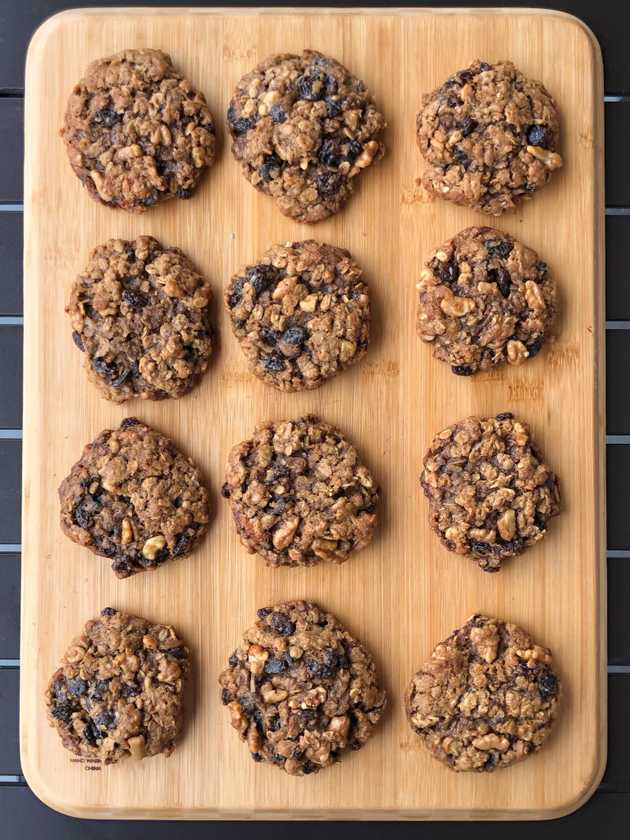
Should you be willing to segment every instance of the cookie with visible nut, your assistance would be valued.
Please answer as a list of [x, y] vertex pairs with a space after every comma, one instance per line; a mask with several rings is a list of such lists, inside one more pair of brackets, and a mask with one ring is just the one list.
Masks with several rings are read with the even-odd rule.
[[315, 773], [342, 758], [346, 751], [360, 749], [372, 734], [386, 707], [386, 696], [371, 655], [334, 617], [312, 602], [292, 601], [257, 610], [257, 622], [245, 632], [242, 643], [229, 657], [229, 667], [220, 674], [221, 701], [228, 708], [232, 725], [246, 743], [253, 759], [258, 762], [267, 762], [292, 775], [302, 776]]
[[328, 379], [360, 360], [367, 351], [370, 334], [370, 304], [369, 291], [361, 269], [347, 250], [308, 240], [275, 245], [267, 251], [260, 262], [243, 268], [233, 276], [225, 294], [225, 305], [231, 319], [233, 329], [252, 371], [257, 377], [283, 391], [296, 391], [316, 388]]
[[514, 207], [548, 183], [554, 171], [563, 166], [559, 151], [559, 116], [555, 102], [542, 83], [526, 77], [508, 60], [491, 64], [477, 59], [468, 67], [450, 76], [443, 85], [424, 97], [416, 122], [417, 143], [428, 165], [423, 175], [423, 185], [434, 195], [496, 216]]
[[432, 345], [434, 357], [448, 363], [455, 374], [467, 376], [505, 363], [517, 365], [539, 353], [554, 322], [557, 306], [555, 284], [546, 265], [534, 251], [504, 232], [488, 227], [471, 227], [462, 231], [441, 246], [427, 262], [417, 285], [418, 295], [416, 325], [418, 337]]
[[168, 198], [189, 199], [204, 171], [213, 162], [215, 153], [215, 130], [213, 118], [203, 94], [178, 72], [167, 54], [156, 49], [129, 49], [91, 63], [84, 78], [75, 86], [69, 99], [62, 134], [72, 169], [94, 199], [109, 207], [140, 212]]
[[80, 459], [60, 485], [61, 527], [71, 540], [101, 556], [111, 558], [114, 571], [120, 579], [148, 569], [154, 569], [171, 559], [190, 554], [206, 531], [209, 515], [208, 495], [199, 471], [191, 459], [182, 454], [169, 439], [135, 418], [125, 418], [118, 429], [104, 431], [91, 443], [86, 446]]
[[128, 756], [139, 759], [160, 754], [170, 756], [179, 737], [184, 717], [183, 688], [190, 669], [189, 651], [171, 626], [156, 624], [111, 608], [105, 608], [98, 619], [88, 621], [82, 634], [75, 639], [65, 653], [61, 666], [51, 677], [45, 696], [49, 723], [57, 730], [64, 747], [79, 756], [112, 764]]
[[93, 250], [87, 267], [74, 282], [66, 310], [71, 320], [74, 345], [86, 355], [84, 365], [90, 378], [106, 398], [119, 403], [136, 398], [157, 400], [169, 397], [179, 398], [191, 390], [207, 369], [212, 349], [212, 332], [209, 321], [210, 285], [180, 249], [163, 246], [153, 237], [141, 236], [132, 241], [112, 239]]
[[497, 572], [505, 560], [519, 554], [545, 537], [549, 520], [560, 512], [558, 480], [532, 441], [528, 425], [519, 421], [508, 411], [489, 418], [469, 417], [445, 429], [435, 437], [424, 459], [420, 482], [429, 503], [431, 526], [445, 547], [458, 554], [470, 557], [486, 572]]
[[380, 138], [386, 124], [362, 81], [356, 78], [340, 63], [315, 51], [306, 50], [300, 55], [282, 54], [269, 57], [239, 81], [228, 108], [227, 120], [232, 139], [232, 151], [245, 176], [256, 189], [273, 197], [281, 212], [300, 222], [313, 223], [326, 218], [342, 209], [353, 190], [356, 177], [384, 154], [385, 147]]
[[561, 684], [554, 670], [551, 651], [535, 642], [524, 630], [514, 624], [481, 615], [475, 615], [434, 649], [431, 657], [414, 676], [405, 693], [405, 705], [409, 724], [431, 754], [455, 771], [488, 772], [507, 767], [537, 752], [550, 735], [557, 717], [560, 702]]
[[295, 420], [264, 424], [257, 428], [252, 438], [235, 446], [229, 456], [227, 474], [222, 493], [229, 500], [236, 528], [242, 543], [250, 553], [257, 553], [269, 566], [310, 566], [323, 562], [342, 563], [354, 552], [364, 547], [371, 541], [376, 525], [379, 490], [370, 472], [360, 461], [356, 449], [337, 429], [313, 416], [306, 416]]

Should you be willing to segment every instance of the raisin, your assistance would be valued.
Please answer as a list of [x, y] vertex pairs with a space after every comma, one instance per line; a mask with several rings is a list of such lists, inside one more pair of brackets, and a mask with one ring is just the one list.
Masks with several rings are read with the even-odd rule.
[[167, 653], [177, 659], [182, 659], [186, 658], [187, 653], [185, 648], [181, 647], [172, 648], [167, 650]]
[[108, 617], [114, 616], [118, 612], [115, 608], [107, 607], [102, 610], [101, 611], [101, 616]]
[[124, 683], [121, 688], [121, 696], [124, 698], [134, 697], [139, 695], [141, 692], [140, 688], [137, 685]]
[[153, 193], [153, 194], [143, 199], [142, 204], [146, 207], [154, 206], [157, 203], [158, 199], [157, 193]]
[[190, 536], [184, 533], [178, 537], [175, 543], [174, 547], [172, 551], [172, 556], [178, 556], [189, 553], [191, 546], [192, 541]]
[[333, 76], [328, 73], [325, 77], [325, 91], [328, 96], [336, 95], [338, 91], [338, 80]]
[[544, 335], [540, 335], [530, 343], [526, 345], [530, 359], [534, 357], [538, 354], [542, 347], [544, 343]]
[[325, 91], [324, 79], [321, 73], [318, 72], [314, 74], [306, 74], [300, 77], [297, 81], [297, 89], [299, 98], [308, 101], [316, 101], [321, 99]]
[[90, 504], [92, 501], [91, 497], [87, 496], [83, 496], [79, 502], [75, 507], [73, 511], [73, 518], [75, 523], [82, 529], [87, 530], [91, 528], [93, 524], [93, 517], [90, 511]]
[[82, 353], [85, 349], [81, 335], [76, 331], [72, 331], [72, 337], [73, 341], [76, 346]]
[[442, 283], [449, 285], [453, 284], [457, 281], [460, 272], [458, 264], [452, 259], [445, 263], [435, 259], [433, 262], [433, 270]]
[[257, 297], [269, 288], [276, 278], [276, 271], [273, 266], [262, 263], [247, 269], [246, 276], [253, 288]]
[[223, 498], [230, 498], [231, 492], [229, 486], [226, 481], [222, 486], [221, 490], [221, 494]]
[[100, 713], [94, 717], [94, 722], [99, 729], [103, 729], [108, 730], [114, 725], [115, 719], [115, 714], [111, 710], [107, 710]]
[[271, 107], [271, 116], [274, 123], [282, 123], [286, 121], [287, 117], [286, 111], [279, 105], [276, 104]]
[[277, 674], [281, 673], [287, 669], [287, 664], [285, 660], [272, 657], [267, 660], [264, 669], [265, 673], [270, 674]]
[[223, 705], [227, 705], [230, 701], [231, 703], [232, 695], [231, 693], [228, 689], [224, 688], [222, 689], [221, 700]]
[[452, 75], [446, 82], [445, 87], [451, 87], [456, 85], [461, 87], [469, 81], [472, 77], [471, 71], [467, 69], [464, 69]]
[[235, 654], [237, 653], [232, 653], [229, 658], [228, 661], [230, 667], [234, 667], [238, 664], [239, 660], [237, 655]]
[[245, 283], [245, 278], [239, 277], [233, 282], [231, 291], [228, 296], [228, 304], [230, 308], [235, 308], [239, 303], [241, 299], [243, 287]]
[[469, 136], [477, 127], [478, 123], [469, 116], [465, 116], [461, 122], [459, 126], [463, 137]]
[[105, 680], [97, 680], [96, 683], [91, 686], [90, 691], [90, 698], [97, 700], [102, 700], [104, 696], [108, 690], [109, 686], [109, 679]]
[[479, 69], [481, 73], [482, 72], [488, 71], [492, 69], [492, 65], [491, 65], [486, 62], [482, 62], [481, 61]]
[[333, 99], [327, 97], [325, 101], [327, 112], [327, 116], [332, 118], [336, 117], [340, 115], [342, 111], [342, 107], [340, 103]]
[[507, 258], [513, 249], [513, 243], [508, 240], [487, 240], [483, 242], [483, 244], [487, 251], [489, 257], [499, 257], [504, 259]]
[[283, 636], [291, 636], [295, 631], [296, 625], [286, 616], [280, 612], [272, 612], [271, 614], [269, 623], [272, 629], [277, 633]]
[[469, 160], [468, 156], [459, 146], [455, 145], [452, 150], [453, 158], [464, 167], [469, 164]]
[[112, 387], [119, 387], [127, 381], [132, 374], [132, 368], [125, 369], [114, 379], [111, 382]]
[[272, 180], [275, 174], [282, 171], [284, 163], [277, 155], [273, 154], [269, 155], [266, 155], [259, 169], [259, 173], [262, 179], [266, 182], [268, 182]]
[[87, 692], [88, 685], [86, 681], [78, 677], [73, 679], [72, 678], [67, 680], [68, 691], [75, 696], [81, 696]]
[[105, 359], [97, 358], [92, 361], [92, 365], [95, 372], [101, 376], [111, 380], [117, 378], [119, 374], [117, 366], [113, 363], [107, 362]]
[[286, 344], [298, 346], [303, 344], [306, 337], [306, 330], [300, 326], [293, 326], [286, 329], [282, 335], [282, 341], [286, 343]]
[[447, 105], [451, 108], [454, 108], [462, 104], [462, 100], [458, 96], [454, 95], [448, 95], [446, 101]]
[[451, 367], [453, 373], [459, 376], [469, 376], [473, 374], [475, 370], [471, 366], [467, 365], [455, 365]]
[[317, 176], [316, 183], [318, 193], [322, 196], [332, 196], [340, 190], [342, 183], [342, 179], [339, 174], [332, 172], [325, 172]]
[[53, 717], [59, 720], [66, 722], [70, 721], [73, 710], [71, 704], [64, 702], [58, 704], [52, 709], [52, 713]]
[[231, 104], [228, 109], [227, 114], [227, 118], [229, 126], [235, 134], [243, 134], [254, 126], [256, 122], [256, 118], [237, 117], [236, 112], [236, 108], [234, 104]]
[[83, 731], [83, 736], [86, 741], [91, 745], [95, 745], [97, 740], [101, 737], [98, 729], [92, 720], [90, 718], [87, 723]]
[[238, 697], [238, 701], [242, 708], [245, 713], [249, 715], [253, 713], [256, 707], [255, 700], [252, 694], [247, 693], [239, 698]]
[[133, 309], [137, 310], [143, 308], [148, 302], [146, 297], [141, 293], [133, 289], [125, 288], [122, 293], [122, 300]]
[[315, 772], [319, 769], [317, 764], [308, 759], [304, 763], [303, 768], [303, 772], [306, 776]]
[[552, 142], [552, 135], [550, 131], [546, 126], [540, 125], [530, 125], [527, 130], [527, 140], [529, 145], [545, 149], [549, 149]]
[[261, 357], [261, 362], [264, 369], [270, 372], [277, 372], [282, 371], [285, 367], [285, 361], [281, 355], [277, 353], [273, 353], [269, 355]]
[[267, 616], [271, 614], [273, 610], [270, 608], [261, 608], [257, 611], [257, 615], [260, 619], [264, 619]]
[[348, 149], [346, 155], [346, 160], [352, 163], [358, 157], [361, 152], [363, 148], [361, 144], [355, 140], [351, 140], [348, 145]]
[[487, 555], [491, 551], [491, 547], [489, 543], [471, 539], [469, 543], [471, 551], [475, 554], [483, 556]]
[[123, 419], [120, 425], [120, 430], [126, 430], [131, 427], [138, 425], [142, 425], [141, 421], [134, 417], [128, 417]]
[[285, 498], [280, 497], [269, 503], [265, 509], [269, 514], [279, 516], [285, 511], [288, 506], [288, 502]]
[[251, 753], [252, 758], [256, 763], [261, 762], [264, 760], [262, 755], [260, 753], [256, 752], [255, 753]]
[[318, 154], [318, 158], [325, 166], [338, 167], [345, 159], [343, 154], [341, 151], [341, 145], [339, 139], [334, 137], [324, 139], [321, 145]]
[[557, 678], [551, 672], [544, 672], [538, 679], [538, 687], [542, 698], [545, 699], [556, 695], [558, 688]]
[[547, 272], [548, 270], [548, 266], [546, 262], [542, 261], [537, 261], [535, 265], [536, 270], [542, 275], [544, 276]]
[[122, 116], [112, 109], [110, 108], [103, 108], [96, 112], [93, 118], [93, 122], [98, 125], [107, 128], [111, 128], [118, 123], [122, 121]]
[[500, 421], [509, 420], [513, 419], [514, 418], [514, 414], [510, 412], [503, 412], [496, 415], [496, 419]]
[[485, 770], [492, 770], [498, 764], [499, 758], [499, 754], [495, 751], [490, 751], [483, 766]]
[[508, 299], [510, 292], [512, 283], [510, 274], [503, 266], [495, 269], [491, 269], [488, 273], [488, 276], [491, 281], [496, 283], [503, 297]]
[[339, 659], [337, 655], [334, 651], [328, 650], [324, 654], [323, 661], [310, 658], [305, 659], [306, 668], [312, 676], [320, 679], [332, 676], [337, 670], [339, 666]]

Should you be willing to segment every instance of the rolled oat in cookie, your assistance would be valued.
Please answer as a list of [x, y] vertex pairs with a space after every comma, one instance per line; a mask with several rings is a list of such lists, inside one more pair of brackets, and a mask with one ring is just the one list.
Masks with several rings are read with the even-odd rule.
[[367, 350], [370, 333], [370, 301], [368, 288], [362, 277], [362, 270], [346, 250], [311, 240], [272, 246], [259, 263], [242, 268], [232, 279], [225, 293], [225, 305], [231, 319], [233, 331], [255, 375], [282, 391], [294, 391], [317, 388], [324, 381], [360, 360]]
[[142, 571], [156, 568], [171, 559], [188, 555], [196, 546], [205, 532], [209, 518], [208, 495], [199, 471], [191, 459], [182, 454], [169, 439], [135, 418], [125, 418], [118, 429], [104, 431], [91, 443], [86, 446], [81, 457], [59, 487], [62, 529], [71, 540], [112, 561], [112, 568], [120, 579]]
[[155, 624], [112, 608], [105, 608], [98, 619], [88, 621], [82, 634], [75, 639], [66, 651], [60, 667], [52, 676], [45, 695], [49, 724], [57, 730], [64, 747], [79, 756], [112, 764], [128, 756], [139, 759], [160, 754], [171, 755], [183, 725], [183, 688], [190, 669], [189, 651], [171, 626]]
[[499, 570], [503, 561], [519, 554], [542, 539], [546, 533], [549, 520], [560, 512], [558, 482], [554, 473], [545, 463], [531, 439], [529, 427], [515, 418], [513, 414], [505, 411], [493, 418], [469, 417], [445, 429], [435, 437], [424, 459], [420, 482], [429, 503], [431, 525], [445, 547], [458, 554], [469, 556], [485, 571], [492, 572]]
[[69, 99], [62, 132], [72, 169], [94, 199], [110, 207], [140, 212], [167, 198], [189, 198], [206, 168], [213, 162], [215, 151], [215, 131], [213, 119], [203, 94], [175, 69], [169, 56], [156, 49], [129, 49], [90, 64], [85, 77], [75, 86]]
[[312, 602], [292, 601], [258, 610], [256, 623], [245, 632], [242, 643], [229, 657], [229, 667], [220, 674], [221, 701], [229, 710], [232, 725], [246, 743], [253, 759], [270, 763], [290, 774], [300, 776], [315, 773], [340, 759], [347, 750], [359, 750], [372, 734], [384, 711], [386, 698], [371, 655], [334, 617]]
[[243, 544], [250, 553], [258, 553], [269, 566], [310, 566], [323, 562], [342, 563], [354, 552], [366, 546], [372, 538], [376, 525], [379, 490], [369, 470], [360, 462], [356, 449], [337, 429], [313, 416], [306, 416], [295, 420], [266, 423], [257, 428], [252, 438], [235, 446], [230, 453], [226, 478], [222, 493], [229, 500], [237, 531]]
[[93, 250], [87, 267], [75, 280], [66, 310], [71, 318], [73, 343], [86, 355], [84, 365], [90, 378], [106, 398], [119, 403], [135, 398], [154, 400], [182, 396], [193, 388], [207, 368], [212, 346], [208, 307], [211, 296], [209, 283], [178, 248], [165, 247], [152, 237], [142, 236], [132, 241], [112, 239]]
[[508, 234], [488, 227], [471, 227], [462, 231], [440, 247], [426, 264], [417, 285], [418, 297], [416, 325], [418, 336], [423, 340], [431, 343], [435, 357], [448, 363], [455, 374], [470, 375], [504, 363], [517, 365], [534, 356], [540, 351], [554, 321], [556, 310], [556, 288], [545, 262], [541, 261], [536, 253]]
[[524, 630], [514, 624], [481, 615], [475, 615], [434, 649], [431, 657], [414, 676], [406, 691], [405, 705], [410, 726], [433, 756], [455, 771], [488, 772], [507, 767], [538, 751], [550, 735], [558, 713], [561, 690], [560, 682], [554, 671], [551, 651], [535, 642]]
[[443, 85], [425, 97], [416, 121], [417, 140], [422, 154], [429, 165], [423, 176], [423, 184], [431, 194], [496, 216], [516, 206], [546, 184], [554, 171], [563, 165], [559, 152], [559, 117], [555, 102], [542, 84], [526, 77], [508, 60], [491, 64], [477, 59], [469, 67], [450, 76]]
[[300, 55], [282, 54], [269, 57], [239, 81], [227, 112], [228, 125], [232, 138], [232, 151], [246, 178], [260, 191], [272, 196], [283, 213], [301, 222], [317, 222], [339, 211], [345, 204], [353, 189], [355, 177], [383, 155], [385, 148], [380, 137], [386, 125], [384, 118], [376, 109], [364, 84], [338, 62], [315, 51], [306, 50]]

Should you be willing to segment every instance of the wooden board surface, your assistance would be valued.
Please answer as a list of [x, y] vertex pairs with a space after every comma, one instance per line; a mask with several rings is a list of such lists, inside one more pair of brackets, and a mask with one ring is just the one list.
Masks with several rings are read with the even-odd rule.
[[[48, 805], [75, 815], [166, 818], [514, 818], [555, 816], [573, 810], [594, 790], [605, 764], [605, 663], [603, 437], [603, 285], [602, 72], [598, 45], [582, 24], [563, 14], [526, 11], [378, 11], [97, 10], [64, 13], [43, 24], [30, 46], [26, 87], [24, 476], [21, 719], [22, 767], [31, 787]], [[364, 267], [374, 297], [374, 339], [366, 360], [315, 392], [281, 395], [248, 375], [224, 313], [215, 307], [220, 348], [202, 385], [182, 400], [118, 406], [105, 402], [87, 382], [63, 311], [72, 281], [93, 247], [111, 236], [131, 238], [144, 233], [184, 249], [211, 279], [218, 299], [234, 269], [260, 256], [270, 243], [312, 236], [350, 249]], [[414, 138], [414, 120], [422, 95], [473, 58], [512, 59], [527, 74], [544, 81], [561, 106], [565, 167], [535, 200], [496, 223], [531, 246], [549, 263], [561, 290], [562, 308], [557, 341], [526, 366], [469, 379], [455, 378], [414, 335], [415, 282], [427, 253], [461, 228], [489, 220], [469, 210], [423, 199], [415, 181], [423, 168]], [[373, 651], [390, 692], [390, 709], [368, 746], [314, 777], [292, 778], [251, 761], [218, 701], [217, 676], [257, 608], [288, 597], [313, 598], [338, 615]], [[312, 228], [288, 220], [244, 180], [230, 152], [223, 114], [239, 76], [270, 53], [308, 48], [325, 50], [365, 80], [388, 119], [386, 158], [365, 175], [345, 212]], [[192, 201], [166, 204], [138, 217], [95, 205], [70, 170], [58, 132], [69, 91], [90, 60], [130, 46], [160, 46], [206, 94], [219, 126], [218, 159]], [[264, 419], [297, 416], [309, 410], [340, 426], [353, 440], [382, 485], [381, 525], [371, 546], [340, 567], [271, 570], [241, 548], [220, 492], [228, 450]], [[431, 758], [410, 734], [401, 701], [409, 678], [433, 647], [476, 610], [520, 623], [554, 650], [566, 689], [562, 720], [542, 753], [506, 771], [491, 775], [455, 774]], [[175, 624], [195, 652], [196, 670], [185, 737], [173, 756], [95, 770], [71, 760], [46, 722], [42, 697], [47, 680], [72, 636], [106, 604]], [[108, 562], [71, 543], [59, 532], [56, 488], [88, 440], [134, 413], [171, 437], [202, 466], [212, 494], [213, 518], [208, 536], [193, 556], [128, 580], [115, 580]], [[560, 477], [564, 510], [543, 542], [493, 576], [443, 549], [427, 526], [427, 508], [417, 481], [421, 458], [434, 433], [470, 413], [490, 414], [509, 409], [531, 424], [540, 446]]]

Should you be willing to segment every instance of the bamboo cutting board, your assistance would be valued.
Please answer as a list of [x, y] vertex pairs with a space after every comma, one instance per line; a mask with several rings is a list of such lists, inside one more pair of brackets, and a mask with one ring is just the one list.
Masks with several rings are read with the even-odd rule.
[[[603, 205], [602, 70], [598, 44], [582, 24], [565, 14], [524, 10], [123, 10], [68, 11], [44, 23], [31, 42], [27, 66], [25, 212], [25, 355], [21, 743], [23, 771], [36, 794], [54, 808], [77, 816], [171, 818], [544, 818], [567, 813], [586, 800], [600, 779], [605, 761], [605, 555], [603, 469]], [[374, 341], [365, 360], [314, 392], [281, 395], [248, 374], [224, 313], [215, 306], [219, 350], [201, 386], [182, 400], [117, 406], [103, 400], [85, 378], [64, 311], [71, 284], [93, 247], [110, 237], [132, 238], [145, 233], [184, 249], [211, 280], [218, 300], [232, 273], [277, 241], [313, 237], [348, 248], [363, 266], [374, 297]], [[415, 283], [428, 252], [458, 230], [490, 219], [444, 202], [428, 202], [415, 183], [423, 165], [415, 143], [414, 120], [422, 95], [476, 57], [491, 61], [509, 57], [527, 74], [543, 80], [561, 106], [565, 166], [533, 201], [496, 223], [537, 250], [550, 265], [561, 291], [562, 309], [557, 340], [527, 365], [469, 379], [455, 378], [414, 335]], [[293, 778], [252, 762], [218, 701], [217, 676], [259, 607], [296, 596], [316, 600], [335, 613], [374, 653], [390, 695], [389, 713], [364, 749], [312, 778]], [[365, 81], [388, 120], [387, 156], [364, 175], [345, 212], [314, 227], [299, 226], [245, 181], [230, 154], [224, 116], [231, 93], [239, 77], [270, 53], [316, 48], [340, 60]], [[131, 46], [159, 46], [205, 94], [219, 126], [219, 157], [191, 202], [169, 202], [137, 217], [94, 204], [71, 171], [58, 133], [68, 94], [91, 60]], [[229, 447], [249, 435], [258, 421], [296, 416], [313, 411], [347, 432], [382, 485], [381, 524], [373, 544], [340, 567], [270, 570], [241, 548], [220, 492]], [[521, 764], [493, 775], [455, 774], [430, 757], [406, 726], [403, 689], [435, 645], [477, 610], [520, 623], [553, 649], [566, 689], [561, 721], [544, 751]], [[195, 671], [184, 738], [172, 757], [102, 767], [72, 760], [45, 721], [44, 686], [72, 637], [108, 604], [177, 626], [194, 652]], [[57, 487], [88, 441], [133, 413], [168, 435], [203, 468], [212, 495], [213, 519], [206, 541], [191, 557], [121, 582], [103, 560], [65, 539], [58, 525]], [[493, 576], [443, 549], [430, 530], [418, 480], [421, 459], [434, 433], [464, 416], [506, 410], [526, 420], [561, 482], [564, 510], [543, 542]]]

